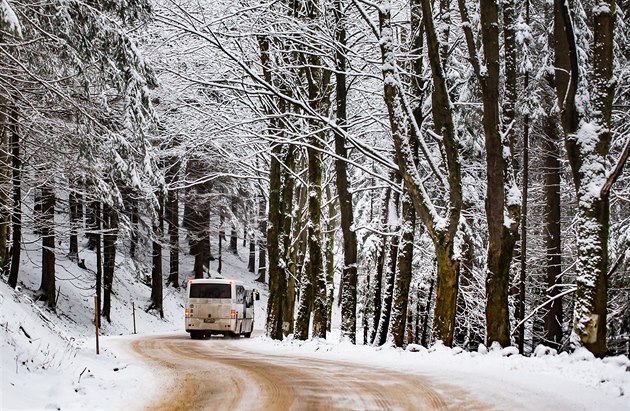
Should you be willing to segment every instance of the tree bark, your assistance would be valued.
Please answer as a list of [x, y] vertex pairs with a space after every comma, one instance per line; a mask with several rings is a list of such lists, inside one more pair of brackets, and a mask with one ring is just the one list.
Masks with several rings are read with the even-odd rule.
[[599, 358], [606, 355], [608, 264], [609, 196], [591, 192], [593, 186], [603, 187], [607, 179], [606, 170], [611, 138], [610, 124], [615, 84], [613, 77], [613, 62], [615, 2], [611, 0], [599, 0], [593, 4], [593, 66], [591, 84], [592, 117], [589, 122], [583, 121], [580, 126], [580, 113], [577, 108], [579, 66], [576, 40], [568, 4], [557, 0], [554, 4], [555, 24], [556, 87], [562, 115], [567, 153], [571, 168], [578, 201], [577, 222], [578, 227], [577, 284], [573, 321], [573, 332], [578, 342]]
[[[236, 255], [238, 254], [238, 238], [235, 222], [231, 222], [231, 228], [229, 248], [230, 252]], [[236, 200], [234, 195], [231, 200], [231, 210], [233, 215], [237, 214], [236, 213]]]
[[169, 244], [169, 276], [166, 284], [170, 284], [175, 288], [179, 288], [179, 201], [178, 190], [175, 186], [178, 173], [176, 172], [179, 170], [172, 170], [173, 166], [171, 169], [171, 175], [168, 182], [170, 186], [167, 193], [167, 213]]
[[513, 251], [518, 234], [518, 226], [520, 218], [520, 199], [513, 194], [516, 188], [512, 166], [513, 157], [508, 136], [502, 136], [500, 128], [499, 88], [500, 82], [500, 58], [498, 7], [496, 0], [480, 0], [481, 29], [483, 50], [483, 61], [487, 74], [477, 75], [482, 87], [483, 116], [482, 121], [485, 139], [487, 184], [486, 197], [486, 211], [488, 226], [489, 242], [487, 256], [486, 291], [486, 307], [487, 341], [488, 345], [497, 342], [502, 346], [510, 345], [510, 332], [508, 300], [509, 274]]
[[563, 320], [562, 297], [557, 297], [561, 290], [557, 286], [561, 281], [561, 208], [560, 186], [562, 169], [560, 149], [561, 133], [559, 117], [553, 111], [554, 101], [553, 78], [543, 80], [543, 94], [542, 98], [544, 106], [543, 112], [550, 114], [545, 114], [542, 119], [543, 134], [541, 151], [544, 170], [545, 184], [544, 188], [545, 198], [545, 223], [544, 238], [546, 253], [546, 262], [545, 266], [547, 286], [548, 291], [547, 296], [555, 299], [548, 306], [548, 310], [544, 316], [544, 343], [548, 346], [559, 349], [563, 336]]
[[402, 347], [404, 343], [405, 326], [407, 321], [408, 309], [409, 292], [412, 275], [413, 247], [416, 218], [413, 202], [407, 190], [403, 192], [402, 209], [402, 231], [400, 249], [398, 256], [397, 269], [393, 299], [393, 307], [389, 332], [395, 346]]
[[[397, 260], [399, 245], [399, 236], [400, 226], [390, 221], [387, 228], [390, 233], [397, 233], [392, 235], [388, 245], [389, 255], [387, 261], [388, 263], [384, 281], [384, 290], [381, 308], [378, 319], [373, 345], [380, 346], [386, 342], [387, 335], [389, 328], [390, 318], [392, 307], [393, 290], [396, 273]], [[392, 204], [395, 217], [395, 221], [398, 221], [400, 201], [400, 192], [394, 191]], [[401, 177], [398, 173], [395, 180], [398, 188], [401, 183]]]
[[[99, 210], [99, 214], [95, 214], [96, 212], [97, 205], [95, 201], [91, 201], [88, 205], [86, 215], [86, 223], [87, 231], [86, 235], [88, 239], [88, 249], [95, 251], [96, 249], [97, 235], [101, 236], [95, 232], [100, 230], [101, 223], [100, 222], [101, 216]], [[97, 208], [100, 210], [100, 203]], [[133, 242], [132, 240], [132, 245], [136, 245]]]
[[256, 279], [257, 282], [266, 283], [267, 273], [267, 210], [266, 212], [267, 204], [265, 197], [261, 197], [259, 201], [259, 237], [257, 241], [259, 253], [258, 254], [258, 266], [257, 271], [258, 275]]
[[55, 278], [55, 235], [54, 231], [55, 199], [55, 195], [54, 188], [47, 182], [42, 188], [42, 211], [41, 219], [42, 223], [41, 227], [42, 243], [42, 277], [41, 290], [43, 294], [43, 298], [47, 301], [48, 307], [54, 310], [56, 305], [55, 296], [56, 279]]
[[70, 224], [70, 228], [69, 249], [68, 256], [71, 260], [78, 261], [79, 256], [78, 251], [78, 232], [79, 222], [78, 211], [79, 203], [76, 191], [71, 191], [69, 194], [69, 204]]
[[116, 246], [118, 226], [118, 215], [116, 211], [109, 206], [104, 204], [103, 207], [103, 251], [104, 262], [103, 269], [103, 310], [102, 314], [108, 322], [111, 322], [111, 297], [113, 290], [113, 283], [115, 268], [116, 250]]
[[218, 236], [218, 262], [217, 271], [220, 275], [222, 272], [222, 259], [223, 241], [225, 238], [225, 233], [223, 229], [224, 219], [223, 215], [220, 218], [220, 224]]
[[294, 223], [299, 226], [301, 222], [298, 216], [297, 222], [294, 216], [294, 211], [293, 200], [295, 188], [295, 178], [293, 173], [296, 167], [297, 146], [290, 145], [286, 149], [286, 155], [284, 158], [284, 167], [282, 167], [283, 183], [281, 192], [283, 220], [282, 234], [282, 261], [281, 263], [286, 281], [286, 290], [283, 300], [282, 315], [283, 321], [282, 328], [285, 336], [291, 333], [293, 329], [294, 300], [295, 288], [294, 266], [295, 262], [291, 257], [292, 249], [291, 245], [292, 241], [292, 227]]
[[286, 280], [284, 272], [280, 266], [280, 254], [281, 246], [280, 231], [283, 225], [281, 202], [281, 168], [280, 161], [282, 150], [282, 146], [277, 144], [272, 147], [271, 162], [269, 176], [269, 204], [267, 234], [267, 252], [269, 259], [269, 289], [270, 293], [267, 310], [267, 334], [270, 338], [281, 340], [283, 336], [282, 328], [283, 320], [282, 314], [283, 300], [286, 289]]
[[11, 182], [11, 174], [9, 142], [10, 136], [11, 120], [9, 117], [9, 108], [10, 104], [5, 96], [0, 95], [0, 271], [4, 272], [8, 266], [9, 261], [8, 250], [9, 231], [10, 225], [10, 216], [9, 211], [11, 208], [9, 195]]
[[[342, 338], [346, 338], [352, 342], [356, 343], [357, 263], [357, 242], [356, 233], [353, 229], [354, 222], [352, 193], [350, 193], [347, 172], [347, 163], [343, 160], [348, 158], [345, 142], [345, 136], [336, 129], [334, 134], [335, 142], [335, 153], [339, 156], [335, 160], [336, 183], [340, 212], [340, 222], [343, 238], [344, 263], [341, 278], [341, 330]], [[336, 56], [336, 103], [337, 125], [341, 131], [347, 132], [347, 100], [346, 69], [347, 61], [345, 53], [346, 41], [346, 16], [343, 10], [343, 0], [335, 0], [334, 6], [335, 26], [335, 34], [337, 43]]]
[[151, 298], [151, 307], [159, 312], [160, 318], [163, 318], [163, 280], [162, 257], [162, 247], [160, 242], [162, 238], [162, 217], [163, 201], [162, 194], [158, 194], [158, 198], [159, 204], [157, 214], [153, 223], [153, 234], [154, 238], [152, 241], [152, 265]]
[[11, 147], [12, 169], [13, 200], [12, 221], [13, 231], [11, 261], [11, 268], [8, 283], [12, 288], [17, 287], [21, 254], [22, 232], [22, 209], [21, 186], [21, 173], [22, 163], [20, 151], [20, 139], [18, 123], [18, 109], [14, 106], [10, 112], [13, 119], [11, 129]]
[[251, 230], [249, 234], [249, 253], [248, 266], [248, 270], [251, 274], [256, 272], [256, 242], [253, 230]]
[[[525, 335], [525, 325], [524, 321], [525, 313], [526, 283], [527, 273], [527, 255], [528, 251], [527, 247], [528, 209], [529, 157], [530, 106], [527, 101], [525, 108], [525, 112], [523, 116], [523, 150], [522, 157], [523, 161], [522, 168], [522, 194], [521, 209], [522, 213], [521, 226], [520, 261], [519, 288], [519, 301], [517, 313], [517, 320], [520, 324], [518, 331], [518, 338], [519, 352], [524, 355]], [[508, 40], [508, 30], [512, 41], [514, 37], [514, 2], [511, 0], [509, 4], [510, 11], [508, 20], [511, 26], [505, 29], [506, 45]], [[514, 72], [509, 75], [514, 77], [513, 84], [506, 85], [506, 97], [514, 104], [516, 104], [516, 76]], [[510, 44], [510, 61], [506, 58], [506, 66], [511, 63], [516, 64], [515, 49], [515, 44]], [[523, 89], [525, 93], [529, 93], [529, 68], [527, 68], [524, 74], [524, 84]], [[528, 26], [530, 23], [530, 5], [529, 0], [525, 0], [525, 21]], [[505, 119], [510, 118], [509, 113]]]
[[131, 259], [135, 259], [138, 242], [139, 219], [138, 212], [138, 208], [136, 203], [132, 202], [130, 205], [131, 222], [130, 235], [130, 255]]
[[103, 268], [101, 240], [101, 225], [102, 221], [101, 214], [101, 202], [94, 201], [90, 203], [88, 210], [88, 215], [92, 214], [94, 221], [91, 226], [94, 231], [91, 235], [90, 239], [94, 242], [96, 257], [96, 267], [95, 290], [97, 298], [97, 313], [100, 319], [103, 298], [102, 297], [102, 290]]
[[[377, 265], [375, 275], [371, 282], [372, 282], [373, 295], [372, 306], [373, 310], [371, 327], [369, 333], [369, 341], [371, 342], [375, 340], [382, 304], [382, 289], [383, 275], [386, 261], [387, 239], [386, 235], [381, 235], [381, 241], [378, 247]], [[382, 212], [381, 216], [380, 229], [384, 232], [387, 228], [391, 195], [391, 187], [387, 187], [383, 192], [381, 199]], [[389, 176], [393, 179], [395, 175]]]
[[[322, 189], [321, 185], [322, 175], [321, 153], [315, 149], [308, 148], [308, 157], [309, 191], [308, 201], [309, 219], [309, 224], [307, 228], [308, 234], [309, 263], [310, 267], [311, 282], [313, 287], [313, 331], [312, 336], [315, 338], [325, 338], [326, 334], [327, 311], [326, 306], [326, 283], [324, 273], [322, 247], [321, 219]], [[312, 146], [319, 147], [319, 141], [314, 139], [311, 143]]]
[[307, 260], [300, 276], [299, 297], [298, 310], [295, 322], [295, 328], [294, 337], [299, 340], [306, 340], [309, 336], [309, 324], [311, 315], [313, 308], [313, 289], [310, 262]]
[[334, 296], [334, 274], [335, 270], [334, 255], [334, 243], [336, 227], [336, 216], [337, 212], [335, 207], [335, 203], [332, 199], [332, 193], [329, 184], [326, 187], [326, 200], [328, 203], [328, 216], [326, 224], [325, 262], [325, 268], [327, 288], [327, 313], [326, 330], [330, 332], [331, 331]]

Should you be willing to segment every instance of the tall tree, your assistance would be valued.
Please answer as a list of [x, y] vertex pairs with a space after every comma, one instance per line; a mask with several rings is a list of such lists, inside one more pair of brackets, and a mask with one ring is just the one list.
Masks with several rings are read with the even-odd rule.
[[10, 286], [14, 288], [17, 286], [19, 271], [21, 253], [22, 235], [22, 199], [21, 186], [22, 188], [21, 178], [22, 158], [20, 152], [20, 130], [18, 124], [18, 111], [15, 106], [14, 109], [10, 112], [13, 119], [11, 130], [11, 153], [13, 197], [12, 222], [12, 229], [13, 233], [11, 253], [11, 267], [8, 282]]
[[[374, 318], [377, 321], [375, 337], [372, 343], [375, 345], [381, 345], [385, 344], [389, 328], [392, 305], [394, 287], [397, 265], [400, 235], [400, 193], [397, 189], [393, 194], [392, 205], [392, 209], [389, 216], [390, 220], [387, 226], [388, 231], [392, 234], [387, 247], [388, 252], [387, 265], [384, 281], [384, 289], [380, 313], [375, 313], [379, 316]], [[395, 180], [397, 188], [401, 186], [401, 175], [397, 174]]]
[[391, 323], [389, 329], [389, 335], [393, 342], [398, 347], [403, 347], [406, 323], [412, 319], [407, 317], [408, 311], [409, 292], [412, 275], [415, 224], [416, 220], [415, 211], [412, 200], [407, 191], [404, 189], [402, 201], [402, 213], [401, 236], [398, 255], [397, 268], [394, 287], [393, 300], [393, 306], [391, 316]]
[[56, 305], [56, 285], [55, 262], [55, 224], [54, 222], [56, 197], [54, 189], [50, 182], [42, 187], [41, 198], [42, 204], [41, 217], [42, 255], [42, 280], [40, 289], [43, 297], [47, 302], [49, 307], [54, 309]]
[[[115, 268], [116, 254], [116, 244], [118, 233], [118, 213], [115, 209], [108, 205], [104, 204], [102, 208], [103, 235], [103, 306], [102, 315], [106, 318], [108, 322], [111, 322], [111, 306]], [[100, 248], [100, 235], [99, 234], [97, 249], [97, 253]]]
[[[499, 7], [496, 0], [480, 0], [481, 42], [484, 55], [479, 59], [465, 0], [458, 0], [470, 61], [480, 86], [483, 109], [482, 123], [485, 140], [487, 185], [485, 206], [488, 226], [488, 238], [486, 284], [486, 323], [488, 343], [498, 342], [502, 346], [510, 346], [510, 331], [508, 297], [510, 263], [517, 238], [521, 211], [520, 192], [515, 181], [514, 166], [514, 155], [509, 133], [503, 133], [501, 125], [500, 94], [500, 36]], [[505, 53], [512, 56], [513, 50], [505, 49]], [[504, 47], [513, 47], [515, 43], [509, 42]], [[505, 33], [508, 38], [514, 34]]]
[[[597, 0], [593, 5], [592, 76], [588, 79], [581, 79], [575, 28], [568, 3], [556, 0], [554, 4], [554, 32], [555, 46], [556, 88], [565, 136], [565, 144], [575, 186], [578, 204], [577, 218], [578, 230], [577, 283], [576, 300], [573, 317], [573, 330], [577, 343], [583, 345], [596, 356], [603, 357], [606, 353], [609, 213], [609, 193], [603, 189], [608, 177], [606, 163], [611, 141], [611, 117], [615, 83], [613, 79], [613, 41], [616, 3], [611, 0]], [[577, 101], [584, 92], [587, 83], [591, 88], [589, 106], [586, 112], [579, 108]]]
[[343, 337], [349, 339], [352, 343], [356, 342], [357, 267], [357, 240], [356, 233], [353, 229], [354, 219], [352, 193], [349, 188], [347, 162], [343, 160], [348, 158], [344, 133], [348, 133], [347, 116], [347, 92], [346, 75], [347, 65], [346, 50], [347, 46], [346, 15], [345, 2], [341, 0], [334, 0], [335, 34], [336, 45], [335, 54], [336, 67], [335, 74], [335, 94], [336, 112], [338, 128], [334, 129], [335, 152], [338, 156], [335, 161], [336, 187], [339, 201], [340, 215], [340, 222], [343, 238], [343, 250], [344, 262], [341, 277], [341, 332]]
[[180, 251], [179, 244], [179, 191], [177, 185], [179, 166], [176, 162], [171, 167], [167, 174], [169, 187], [167, 192], [166, 211], [166, 217], [168, 224], [169, 246], [169, 274], [167, 284], [171, 284], [175, 288], [179, 287], [179, 255]]
[[151, 308], [155, 309], [159, 314], [162, 319], [164, 315], [163, 306], [163, 284], [162, 251], [162, 245], [161, 245], [163, 229], [163, 223], [162, 214], [164, 201], [163, 200], [163, 194], [159, 192], [158, 196], [159, 206], [156, 217], [153, 222], [152, 245], [152, 264], [151, 287]]
[[[405, 94], [397, 65], [391, 16], [391, 5], [387, 1], [379, 7], [380, 42], [385, 103], [387, 107], [397, 162], [408, 190], [413, 200], [416, 212], [423, 222], [435, 246], [438, 263], [438, 279], [437, 296], [433, 326], [435, 336], [447, 345], [451, 345], [454, 329], [459, 261], [454, 251], [455, 237], [458, 228], [462, 202], [461, 179], [461, 167], [459, 157], [458, 141], [453, 122], [453, 113], [439, 50], [440, 46], [433, 20], [430, 1], [422, 1], [413, 5], [417, 9], [421, 7], [427, 42], [427, 48], [433, 81], [432, 108], [434, 127], [439, 136], [440, 148], [443, 152], [444, 166], [447, 172], [446, 177], [436, 161], [436, 157], [424, 140], [424, 136], [414, 115], [412, 107]], [[428, 190], [426, 180], [421, 174], [415, 160], [410, 138], [414, 138], [418, 144], [424, 160], [430, 173], [437, 182], [436, 187], [449, 190], [443, 197], [437, 194], [437, 190]], [[444, 207], [446, 215], [442, 217], [436, 209], [436, 201], [441, 201], [445, 197], [449, 203]], [[421, 31], [417, 30], [413, 35], [421, 35]], [[435, 197], [431, 197], [430, 192], [434, 192]]]

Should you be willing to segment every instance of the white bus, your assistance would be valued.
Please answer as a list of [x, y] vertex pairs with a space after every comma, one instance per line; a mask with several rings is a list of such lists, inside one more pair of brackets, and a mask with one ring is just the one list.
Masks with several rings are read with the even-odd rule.
[[185, 311], [185, 329], [190, 335], [192, 339], [198, 339], [215, 334], [222, 334], [226, 336], [238, 336], [243, 335], [248, 339], [252, 334], [254, 323], [254, 298], [259, 299], [259, 295], [256, 291], [245, 288], [242, 282], [228, 279], [190, 279], [188, 286], [188, 299]]

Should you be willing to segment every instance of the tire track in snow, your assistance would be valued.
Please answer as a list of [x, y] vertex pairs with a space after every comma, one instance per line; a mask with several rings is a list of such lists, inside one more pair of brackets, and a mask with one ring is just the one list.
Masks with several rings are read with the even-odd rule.
[[477, 401], [471, 394], [458, 388], [432, 382], [429, 377], [348, 363], [280, 355], [263, 354], [245, 350], [238, 346], [240, 341], [218, 338], [200, 341], [193, 341], [183, 335], [171, 337], [155, 337], [132, 341], [131, 346], [135, 353], [153, 364], [162, 373], [167, 375], [165, 394], [149, 405], [148, 409], [171, 410], [207, 409], [236, 410], [420, 410], [483, 410], [493, 408]]

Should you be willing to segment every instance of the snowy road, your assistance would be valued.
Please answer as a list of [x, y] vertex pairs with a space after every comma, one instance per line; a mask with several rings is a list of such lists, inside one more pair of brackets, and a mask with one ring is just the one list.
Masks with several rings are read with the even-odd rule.
[[165, 395], [147, 406], [152, 409], [186, 410], [190, 409], [253, 410], [364, 409], [448, 410], [487, 409], [491, 407], [474, 399], [471, 394], [456, 387], [432, 383], [429, 377], [402, 373], [355, 364], [289, 356], [255, 353], [242, 348], [243, 340], [225, 340], [219, 337], [200, 341], [192, 340], [185, 334], [180, 335], [148, 338], [129, 342], [133, 350], [156, 367], [156, 371], [171, 385], [162, 391]]

